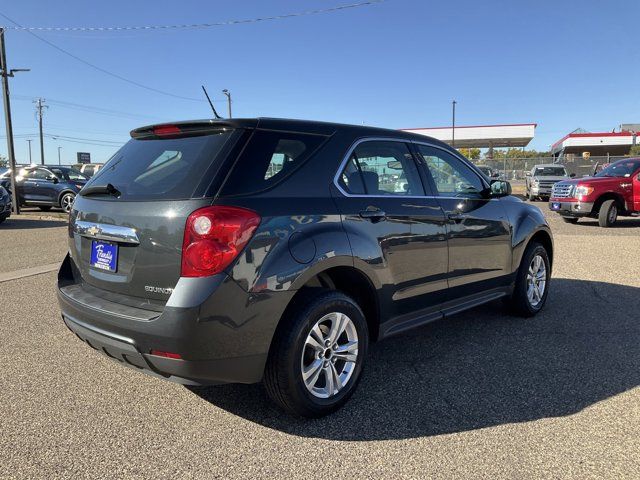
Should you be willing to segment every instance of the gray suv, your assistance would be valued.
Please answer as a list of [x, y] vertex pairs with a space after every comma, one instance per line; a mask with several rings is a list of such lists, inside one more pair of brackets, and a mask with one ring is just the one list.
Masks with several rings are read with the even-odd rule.
[[190, 385], [263, 382], [274, 402], [293, 414], [315, 417], [334, 411], [347, 401], [361, 377], [370, 343], [499, 298], [517, 315], [533, 316], [542, 309], [548, 296], [553, 256], [552, 234], [540, 210], [510, 195], [508, 182], [488, 179], [454, 149], [435, 139], [392, 130], [318, 122], [270, 119], [197, 120], [132, 130], [132, 139], [82, 188], [73, 205], [69, 222], [69, 251], [58, 273], [58, 297], [65, 325], [89, 346], [130, 368], [172, 381]]

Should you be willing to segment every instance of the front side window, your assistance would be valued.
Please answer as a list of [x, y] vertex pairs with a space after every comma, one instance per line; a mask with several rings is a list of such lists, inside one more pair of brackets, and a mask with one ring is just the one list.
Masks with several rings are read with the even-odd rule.
[[485, 186], [477, 174], [468, 166], [453, 155], [443, 150], [418, 144], [417, 148], [435, 184], [437, 195], [442, 196], [465, 197], [472, 197], [481, 196]]
[[407, 145], [403, 142], [385, 141], [368, 141], [358, 145], [353, 152], [339, 179], [341, 186], [347, 193], [382, 196], [420, 196], [425, 194], [414, 160]]

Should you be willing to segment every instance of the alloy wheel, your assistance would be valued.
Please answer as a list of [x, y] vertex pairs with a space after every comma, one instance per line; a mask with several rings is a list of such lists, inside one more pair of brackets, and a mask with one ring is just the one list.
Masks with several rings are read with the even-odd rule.
[[309, 333], [304, 345], [301, 362], [301, 370], [302, 378], [307, 389], [312, 395], [318, 398], [329, 398], [338, 394], [349, 382], [355, 369], [358, 356], [358, 334], [354, 323], [346, 314], [339, 312], [331, 312], [318, 320]]
[[62, 208], [64, 212], [68, 213], [71, 211], [75, 197], [70, 194], [66, 194], [62, 197], [61, 202], [61, 208]]
[[545, 292], [547, 281], [547, 271], [545, 262], [541, 255], [536, 255], [532, 260], [527, 275], [527, 297], [529, 302], [532, 307], [537, 307], [542, 301]]

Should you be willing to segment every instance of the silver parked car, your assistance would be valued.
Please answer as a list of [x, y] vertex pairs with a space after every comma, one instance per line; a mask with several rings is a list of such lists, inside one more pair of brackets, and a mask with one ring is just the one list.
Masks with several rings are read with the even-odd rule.
[[529, 200], [533, 201], [538, 198], [544, 198], [546, 201], [551, 196], [552, 190], [555, 183], [575, 177], [575, 174], [569, 175], [563, 165], [557, 164], [540, 164], [534, 166], [526, 175], [525, 179], [526, 195]]

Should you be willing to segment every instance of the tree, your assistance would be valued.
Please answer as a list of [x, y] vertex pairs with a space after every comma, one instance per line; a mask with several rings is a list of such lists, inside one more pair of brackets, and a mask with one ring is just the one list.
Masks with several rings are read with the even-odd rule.
[[2, 155], [0, 155], [0, 167], [8, 167], [8, 159]]
[[481, 154], [481, 152], [479, 148], [458, 148], [458, 151], [464, 155], [469, 159], [479, 159]]
[[636, 157], [640, 157], [640, 145], [633, 145], [630, 150], [629, 155], [632, 156]]
[[[549, 157], [552, 155], [547, 151], [545, 152], [533, 150], [524, 150], [520, 148], [510, 148], [506, 149], [493, 149], [493, 159], [514, 158], [534, 158]], [[485, 158], [488, 153], [485, 154]]]

